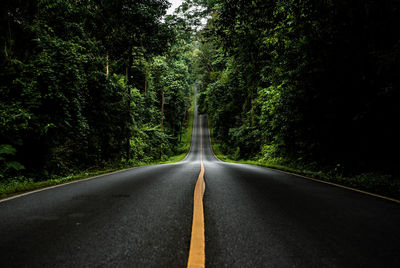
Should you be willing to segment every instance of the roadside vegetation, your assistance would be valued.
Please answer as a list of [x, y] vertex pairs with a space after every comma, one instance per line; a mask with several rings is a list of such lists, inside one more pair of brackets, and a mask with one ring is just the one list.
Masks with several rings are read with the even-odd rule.
[[219, 0], [211, 1], [191, 0], [187, 4], [202, 7], [199, 17], [208, 15], [207, 24], [199, 33], [195, 64], [196, 75], [199, 91], [199, 111], [208, 114], [212, 126], [215, 152], [224, 160], [244, 161], [287, 170], [394, 197], [400, 198], [400, 178], [397, 153], [400, 133], [396, 125], [400, 108], [398, 104], [400, 88], [398, 76], [400, 65], [400, 47], [398, 30], [395, 25], [400, 24], [399, 4], [393, 2], [383, 4], [377, 1], [281, 1], [277, 0], [233, 1]]
[[16, 191], [23, 191], [140, 165], [166, 162], [183, 158], [188, 148], [190, 125], [190, 112], [193, 78], [191, 70], [193, 45], [191, 28], [175, 15], [164, 16], [169, 5], [166, 0], [145, 1], [139, 5], [136, 1], [6, 1], [1, 4], [0, 47], [0, 197]]
[[352, 177], [344, 175], [336, 169], [324, 169], [326, 170], [317, 169], [313, 166], [305, 164], [301, 164], [290, 162], [291, 161], [282, 162], [276, 159], [267, 161], [261, 159], [257, 160], [236, 160], [232, 159], [227, 155], [222, 153], [220, 147], [220, 143], [213, 141], [212, 144], [213, 151], [218, 158], [223, 161], [233, 163], [256, 165], [279, 170], [304, 176], [315, 179], [337, 184], [361, 190], [395, 199], [400, 201], [400, 180], [396, 179], [393, 179], [391, 175], [386, 175], [377, 172], [361, 173]]
[[188, 121], [186, 122], [185, 126], [185, 130], [181, 136], [180, 139], [178, 147], [176, 151], [177, 155], [171, 156], [168, 160], [168, 162], [176, 162], [184, 159], [188, 153], [190, 149], [192, 137], [193, 124], [194, 116], [194, 110], [196, 98], [193, 90], [193, 94], [191, 97], [191, 105], [188, 111], [189, 115]]
[[138, 1], [7, 1], [1, 2], [0, 47], [0, 194], [20, 189], [62, 182], [128, 167], [183, 159], [190, 146], [190, 108], [193, 83], [198, 86], [199, 113], [208, 113], [216, 153], [224, 160], [248, 162], [286, 170], [394, 197], [400, 198], [400, 178], [397, 153], [400, 133], [398, 127], [400, 80], [400, 46], [397, 26], [400, 22], [400, 6], [394, 2], [380, 3], [372, 0], [352, 1], [211, 0], [185, 0], [175, 15], [164, 16], [169, 5], [167, 0]]
[[189, 117], [185, 124], [185, 130], [182, 135], [176, 155], [169, 156], [167, 160], [148, 162], [143, 162], [137, 161], [133, 163], [121, 163], [116, 166], [111, 166], [106, 168], [91, 170], [86, 170], [78, 173], [63, 177], [48, 179], [34, 180], [31, 178], [27, 178], [23, 176], [4, 179], [0, 184], [0, 198], [5, 198], [13, 195], [46, 187], [70, 182], [101, 175], [126, 169], [148, 165], [164, 164], [177, 162], [183, 160], [189, 151], [192, 137], [194, 101], [196, 100], [192, 95], [192, 104], [189, 109]]

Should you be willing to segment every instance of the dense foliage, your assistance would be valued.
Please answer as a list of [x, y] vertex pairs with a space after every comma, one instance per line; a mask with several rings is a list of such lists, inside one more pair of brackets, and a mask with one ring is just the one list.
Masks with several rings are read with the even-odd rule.
[[52, 0], [16, 1], [7, 0], [1, 2], [0, 47], [0, 180], [19, 175], [40, 179], [68, 174], [84, 169], [102, 167], [113, 164], [162, 159], [176, 152], [190, 103], [190, 76], [189, 71], [191, 47], [189, 38], [184, 30], [186, 26], [171, 16], [163, 19], [169, 4], [166, 0], [70, 1]]
[[206, 26], [200, 34], [200, 44], [196, 54], [196, 66], [201, 92], [200, 99], [202, 110], [208, 112], [214, 131], [214, 137], [221, 142], [221, 150], [235, 159], [263, 159], [269, 161], [306, 163], [317, 168], [323, 167], [341, 172], [378, 171], [391, 174], [397, 173], [397, 158], [393, 157], [399, 144], [397, 123], [399, 112], [400, 37], [397, 26], [400, 22], [400, 3], [396, 1], [317, 1], [307, 0], [291, 1], [275, 0], [231, 1], [225, 0], [209, 1], [191, 0], [187, 5], [198, 4], [206, 7], [205, 11], [210, 15]]
[[[397, 122], [399, 111], [400, 38], [396, 26], [400, 24], [400, 4], [395, 1], [380, 2], [371, 0], [348, 1], [276, 0], [186, 0], [181, 7], [179, 16], [164, 16], [169, 3], [165, 0], [71, 1], [52, 0], [16, 1], [7, 0], [1, 3], [0, 46], [0, 172], [2, 179], [18, 175], [38, 178], [63, 175], [84, 169], [101, 167], [113, 164], [162, 159], [179, 152], [179, 140], [187, 119], [190, 92], [192, 59], [198, 86], [200, 110], [208, 113], [213, 129], [213, 135], [220, 145], [220, 149], [234, 159], [260, 159], [267, 161], [305, 165], [310, 168], [333, 170], [339, 174], [371, 171], [397, 175], [395, 151], [399, 146]], [[199, 29], [203, 17], [208, 15], [206, 26], [198, 32], [197, 44], [193, 45], [192, 30]]]

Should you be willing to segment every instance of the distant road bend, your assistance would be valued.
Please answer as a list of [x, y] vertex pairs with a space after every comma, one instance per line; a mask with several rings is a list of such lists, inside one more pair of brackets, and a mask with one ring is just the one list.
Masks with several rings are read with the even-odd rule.
[[205, 182], [204, 204], [205, 252], [205, 266], [210, 267], [400, 267], [400, 207], [398, 203], [357, 192], [321, 183], [261, 167], [220, 162], [212, 153], [206, 115], [199, 115], [195, 112], [195, 117], [191, 150], [185, 159], [179, 163], [140, 167], [77, 182], [41, 191], [0, 202], [0, 267], [183, 267], [187, 265], [191, 240], [195, 184], [200, 177], [202, 162]]

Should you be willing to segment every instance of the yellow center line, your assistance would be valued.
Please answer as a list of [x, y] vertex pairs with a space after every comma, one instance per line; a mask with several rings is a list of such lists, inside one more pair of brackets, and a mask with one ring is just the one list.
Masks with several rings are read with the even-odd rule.
[[[196, 267], [205, 267], [205, 236], [204, 219], [203, 200], [204, 190], [205, 192], [204, 173], [205, 169], [204, 168], [202, 153], [202, 131], [200, 126], [200, 157], [201, 168], [200, 173], [197, 180], [194, 192], [193, 217], [191, 239], [187, 268]], [[201, 127], [201, 117], [200, 119], [200, 125]]]

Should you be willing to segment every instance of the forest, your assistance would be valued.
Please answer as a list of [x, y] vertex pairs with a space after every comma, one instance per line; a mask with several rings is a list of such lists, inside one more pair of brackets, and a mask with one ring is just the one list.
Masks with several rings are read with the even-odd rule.
[[0, 41], [1, 45], [0, 64], [0, 181], [27, 180], [38, 181], [65, 176], [86, 170], [93, 170], [111, 167], [127, 167], [139, 162], [148, 163], [167, 159], [173, 155], [186, 153], [188, 145], [182, 145], [181, 137], [188, 124], [188, 111], [192, 92], [191, 57], [192, 49], [191, 34], [184, 22], [173, 16], [165, 16], [169, 4], [166, 0], [142, 1], [107, 1], [103, 0], [85, 1], [38, 0], [32, 1], [10, 1], [1, 2]]
[[356, 179], [346, 184], [371, 184], [370, 188], [384, 187], [383, 192], [396, 195], [400, 194], [400, 184], [396, 153], [400, 134], [398, 129], [400, 70], [400, 40], [397, 26], [400, 22], [400, 1], [358, 0], [354, 1], [274, 0], [185, 0], [175, 15], [165, 15], [170, 4], [166, 0], [70, 1], [53, 0], [15, 1], [8, 0], [1, 3], [0, 46], [0, 181], [29, 178], [35, 180], [63, 176], [89, 169], [98, 169], [110, 166], [129, 166], [139, 162], [153, 163], [187, 151], [180, 138], [188, 125], [193, 83], [199, 91], [198, 99], [200, 113], [207, 113], [212, 130], [214, 149], [217, 154], [236, 161], [252, 160], [279, 167], [285, 166], [297, 171], [309, 170], [320, 176]]
[[[388, 1], [361, 0], [353, 1], [273, 0], [231, 1], [227, 0], [205, 1], [188, 1], [188, 5], [200, 5], [209, 18], [206, 26], [199, 34], [199, 46], [195, 65], [200, 91], [199, 100], [202, 112], [207, 112], [213, 129], [214, 141], [214, 150], [234, 160], [253, 160], [280, 167], [285, 166], [297, 171], [310, 170], [318, 177], [325, 175], [329, 178], [336, 177], [343, 183], [375, 191], [380, 187], [386, 188], [386, 192], [399, 196], [400, 190], [397, 150], [400, 136], [398, 125], [399, 116], [400, 56], [400, 35], [397, 25], [400, 25], [400, 1]], [[344, 181], [344, 177], [354, 177], [352, 181]]]

